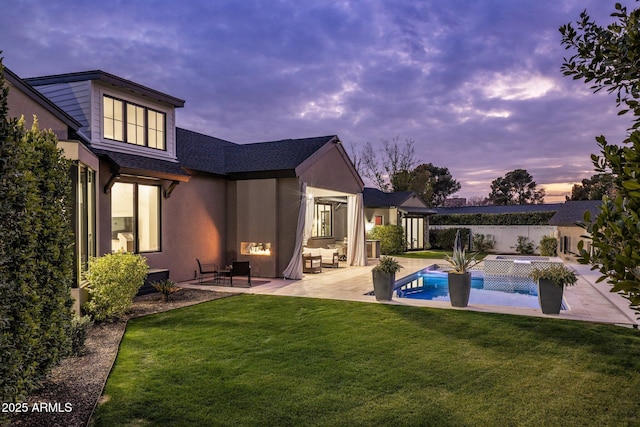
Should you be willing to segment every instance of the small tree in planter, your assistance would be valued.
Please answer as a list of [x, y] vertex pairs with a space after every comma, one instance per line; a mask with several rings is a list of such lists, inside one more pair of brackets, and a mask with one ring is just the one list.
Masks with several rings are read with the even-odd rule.
[[453, 307], [466, 307], [468, 304], [471, 286], [471, 274], [469, 270], [481, 261], [475, 259], [476, 254], [467, 255], [465, 250], [461, 243], [460, 232], [457, 232], [452, 256], [447, 255], [446, 260], [451, 264], [453, 268], [448, 275], [448, 283], [450, 300]]
[[546, 268], [534, 268], [529, 276], [538, 283], [538, 299], [542, 312], [546, 314], [559, 314], [562, 305], [563, 291], [565, 286], [571, 286], [576, 284], [577, 278], [574, 272], [563, 265], [564, 264], [556, 263], [551, 266]]
[[387, 256], [382, 256], [378, 265], [372, 269], [372, 273], [376, 300], [381, 301], [391, 301], [395, 284], [395, 275], [402, 267], [394, 258]]

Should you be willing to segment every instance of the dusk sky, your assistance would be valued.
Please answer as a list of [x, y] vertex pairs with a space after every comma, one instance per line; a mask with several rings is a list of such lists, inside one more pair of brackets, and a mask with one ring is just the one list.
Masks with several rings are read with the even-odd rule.
[[[567, 53], [560, 44], [559, 25], [576, 21], [585, 8], [599, 24], [608, 24], [615, 2], [607, 0], [380, 0], [364, 1], [249, 0], [113, 1], [45, 0], [41, 1], [17, 0], [0, 13], [0, 46], [5, 65], [22, 78], [99, 69], [185, 100], [185, 107], [177, 112], [177, 123], [181, 127], [238, 143], [243, 143], [338, 134], [349, 152], [361, 149], [368, 140], [376, 146], [397, 136], [415, 141], [417, 161], [448, 168], [461, 185], [460, 197], [488, 196], [492, 180], [516, 168], [526, 168], [547, 192], [546, 203], [564, 199], [572, 184], [594, 174], [589, 154], [598, 152], [594, 137], [603, 134], [613, 143], [621, 142], [631, 119], [617, 116], [614, 95], [592, 94], [584, 83], [561, 76], [560, 67]], [[623, 1], [631, 10], [638, 5], [633, 1]]]

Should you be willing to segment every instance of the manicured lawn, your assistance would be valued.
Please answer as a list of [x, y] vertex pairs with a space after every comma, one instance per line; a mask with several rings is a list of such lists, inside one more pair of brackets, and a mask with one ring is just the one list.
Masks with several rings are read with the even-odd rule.
[[97, 409], [96, 426], [153, 425], [174, 426], [203, 425], [292, 426], [323, 425], [375, 426], [418, 425], [486, 426], [637, 425], [640, 412], [640, 335], [637, 330], [578, 322], [472, 312], [300, 298], [242, 295], [130, 321], [105, 392], [109, 400]]

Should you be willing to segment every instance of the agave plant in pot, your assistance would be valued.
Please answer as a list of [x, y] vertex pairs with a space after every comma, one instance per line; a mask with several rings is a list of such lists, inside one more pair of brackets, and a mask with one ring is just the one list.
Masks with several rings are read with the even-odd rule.
[[555, 263], [550, 266], [545, 268], [534, 268], [529, 276], [538, 283], [538, 299], [541, 310], [545, 314], [559, 314], [561, 308], [564, 288], [566, 286], [571, 286], [576, 284], [577, 278], [574, 271], [559, 263]]
[[471, 274], [469, 270], [481, 261], [476, 260], [476, 254], [467, 254], [461, 243], [460, 232], [458, 231], [456, 235], [452, 256], [447, 255], [446, 259], [453, 268], [448, 274], [448, 286], [451, 305], [455, 307], [467, 307], [471, 288]]
[[394, 258], [387, 256], [383, 256], [380, 260], [378, 265], [375, 266], [372, 270], [375, 298], [379, 301], [391, 301], [395, 283], [395, 275], [402, 267]]

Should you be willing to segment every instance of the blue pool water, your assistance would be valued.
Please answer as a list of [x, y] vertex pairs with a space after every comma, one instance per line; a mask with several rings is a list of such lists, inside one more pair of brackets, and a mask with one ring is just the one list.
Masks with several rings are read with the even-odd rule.
[[[482, 271], [472, 271], [472, 287], [469, 299], [469, 304], [480, 304], [532, 308], [539, 308], [537, 293], [537, 284], [530, 279], [522, 277], [484, 276]], [[396, 289], [397, 297], [419, 299], [443, 301], [449, 301], [447, 272], [435, 270], [424, 269], [401, 279], [396, 282]]]

